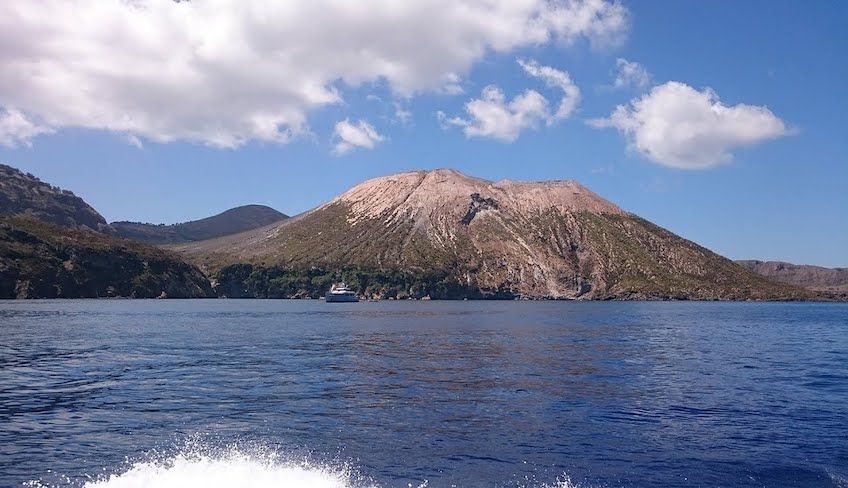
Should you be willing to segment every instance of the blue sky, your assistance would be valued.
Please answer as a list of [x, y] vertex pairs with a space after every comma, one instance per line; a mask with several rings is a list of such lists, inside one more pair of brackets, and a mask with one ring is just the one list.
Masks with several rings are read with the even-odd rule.
[[[477, 54], [451, 56], [462, 45], [434, 46], [449, 25], [433, 26], [433, 39], [406, 46], [399, 38], [375, 39], [376, 46], [398, 46], [396, 55], [419, 59], [400, 75], [382, 75], [381, 67], [364, 69], [360, 58], [324, 67], [325, 50], [316, 52], [307, 77], [295, 67], [263, 67], [264, 82], [240, 92], [231, 80], [215, 91], [223, 108], [209, 117], [239, 116], [267, 86], [269, 100], [292, 95], [274, 90], [293, 79], [305, 83], [320, 74], [332, 80], [326, 93], [309, 92], [291, 107], [280, 104], [282, 127], [295, 127], [292, 137], [234, 125], [209, 131], [200, 116], [206, 106], [179, 106], [190, 95], [168, 88], [147, 96], [145, 84], [102, 85], [104, 78], [73, 71], [96, 51], [54, 52], [52, 84], [41, 86], [31, 66], [45, 66], [33, 34], [36, 28], [54, 29], [57, 36], [88, 36], [86, 16], [76, 27], [27, 25], [19, 19], [33, 2], [9, 2], [0, 18], [20, 17], [15, 24], [18, 43], [0, 52], [0, 134], [0, 160], [76, 192], [109, 219], [171, 223], [200, 218], [246, 203], [264, 203], [291, 215], [308, 210], [367, 178], [406, 170], [450, 167], [484, 179], [576, 179], [624, 208], [729, 257], [771, 259], [830, 266], [848, 266], [848, 93], [848, 33], [848, 3], [836, 2], [752, 1], [607, 2], [574, 0], [570, 6], [600, 5], [601, 26], [571, 26], [567, 36], [553, 26], [548, 40], [482, 33], [458, 22], [488, 48]], [[491, 134], [467, 107], [490, 84], [501, 90], [505, 104], [530, 89], [545, 103], [514, 116], [511, 135], [502, 124]], [[371, 31], [384, 33], [366, 11], [339, 13], [338, 25], [363, 24], [345, 35], [367, 37]], [[143, 57], [158, 44], [145, 38], [135, 44], [119, 42], [102, 56], [115, 56], [114, 67], [133, 53]], [[648, 81], [631, 78], [624, 86], [614, 87], [620, 58], [649, 72]], [[570, 84], [531, 74], [516, 61], [530, 61], [568, 75]], [[565, 117], [555, 113], [568, 85], [579, 89], [579, 104]], [[92, 12], [116, 23], [136, 21], [129, 14], [113, 10]], [[338, 123], [350, 122], [352, 142], [339, 151]], [[170, 15], [170, 5], [153, 2], [149, 15]], [[703, 119], [699, 103], [718, 112], [725, 115]], [[90, 102], [77, 93], [89, 87], [99, 89]], [[131, 81], [144, 80], [144, 62], [131, 59], [140, 75]], [[653, 132], [669, 124], [689, 132]], [[41, 8], [68, 8], [46, 0]], [[558, 2], [542, 2], [533, 15]], [[179, 71], [180, 57], [165, 65]], [[397, 106], [409, 112], [407, 121], [397, 114]], [[267, 44], [284, 41], [268, 35]], [[170, 60], [165, 52], [152, 61]], [[620, 119], [610, 116], [621, 105]]]

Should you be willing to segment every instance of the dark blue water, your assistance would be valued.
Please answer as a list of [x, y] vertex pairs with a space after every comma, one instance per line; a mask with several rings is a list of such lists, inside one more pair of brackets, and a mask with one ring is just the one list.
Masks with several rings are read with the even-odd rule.
[[78, 486], [112, 478], [96, 486], [335, 486], [332, 472], [345, 470], [342, 485], [415, 486], [697, 486], [848, 486], [848, 308], [845, 304], [477, 302], [399, 302], [327, 304], [317, 301], [101, 301], [0, 302], [0, 486]]

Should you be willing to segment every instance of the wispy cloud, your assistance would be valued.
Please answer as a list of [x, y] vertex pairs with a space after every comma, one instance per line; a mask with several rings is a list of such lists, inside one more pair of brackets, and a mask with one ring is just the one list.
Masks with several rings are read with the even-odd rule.
[[613, 88], [622, 88], [631, 87], [641, 89], [648, 87], [651, 81], [651, 76], [644, 66], [637, 62], [629, 61], [623, 58], [617, 58], [616, 63], [617, 74], [613, 84]]
[[532, 60], [518, 60], [519, 64], [528, 75], [542, 80], [550, 87], [561, 90], [563, 94], [556, 110], [551, 113], [548, 100], [537, 91], [529, 89], [507, 101], [506, 97], [502, 89], [495, 85], [490, 85], [484, 88], [480, 97], [469, 101], [465, 105], [466, 117], [449, 117], [442, 112], [438, 112], [438, 118], [444, 127], [454, 126], [461, 127], [467, 137], [477, 137], [490, 138], [506, 142], [514, 142], [523, 130], [536, 127], [542, 123], [549, 125], [572, 115], [580, 101], [580, 90], [573, 82], [568, 73], [548, 66], [543, 66]]
[[33, 138], [43, 134], [48, 134], [55, 131], [51, 128], [35, 123], [18, 110], [5, 110], [0, 107], [0, 145], [10, 147], [16, 147], [20, 145], [27, 146], [31, 146]]
[[335, 155], [344, 155], [356, 148], [361, 148], [372, 149], [379, 143], [385, 140], [384, 136], [380, 135], [372, 125], [366, 121], [361, 119], [356, 123], [351, 123], [349, 119], [345, 119], [336, 124], [334, 130], [334, 139], [336, 140], [333, 151]]
[[581, 95], [579, 88], [572, 81], [568, 72], [555, 69], [549, 66], [541, 66], [536, 61], [532, 60], [527, 61], [519, 60], [519, 64], [529, 75], [543, 80], [548, 86], [562, 90], [563, 95], [556, 111], [552, 116], [553, 119], [564, 119], [569, 117], [580, 103]]

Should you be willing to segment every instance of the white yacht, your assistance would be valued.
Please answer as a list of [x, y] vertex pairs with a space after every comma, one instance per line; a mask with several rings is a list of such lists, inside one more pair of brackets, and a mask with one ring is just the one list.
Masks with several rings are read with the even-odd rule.
[[331, 289], [325, 294], [325, 302], [358, 302], [359, 300], [355, 292], [342, 282], [342, 283], [332, 285]]

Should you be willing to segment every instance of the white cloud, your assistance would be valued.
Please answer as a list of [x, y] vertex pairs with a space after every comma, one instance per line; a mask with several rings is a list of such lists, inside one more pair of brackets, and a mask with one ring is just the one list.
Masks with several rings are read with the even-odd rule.
[[35, 124], [19, 111], [15, 110], [4, 110], [0, 107], [0, 145], [10, 147], [16, 147], [19, 145], [31, 146], [33, 138], [39, 135], [53, 133], [52, 129]]
[[547, 100], [540, 94], [533, 90], [528, 90], [514, 97], [511, 101], [507, 103], [503, 91], [495, 85], [489, 85], [482, 90], [481, 98], [472, 100], [466, 103], [465, 108], [471, 120], [467, 120], [460, 117], [447, 118], [443, 112], [437, 113], [443, 124], [462, 127], [466, 136], [493, 138], [505, 142], [512, 142], [516, 140], [523, 129], [536, 126], [539, 122], [550, 118]]
[[555, 112], [551, 113], [547, 99], [535, 90], [527, 90], [507, 102], [503, 91], [495, 85], [490, 85], [484, 88], [479, 99], [472, 99], [464, 105], [468, 118], [456, 117], [448, 117], [441, 111], [437, 115], [443, 127], [454, 126], [462, 127], [467, 137], [480, 137], [497, 139], [503, 142], [514, 142], [524, 129], [536, 127], [543, 122], [549, 125], [558, 120], [565, 119], [573, 113], [580, 101], [580, 90], [572, 81], [568, 73], [548, 66], [541, 66], [534, 60], [526, 61], [517, 61], [528, 75], [541, 79], [550, 87], [558, 88], [563, 91], [563, 96]]
[[339, 2], [332, 0], [195, 0], [187, 3], [168, 0], [5, 0], [0, 3], [0, 106], [36, 117], [52, 128], [80, 127], [113, 131], [161, 142], [189, 140], [220, 147], [236, 147], [252, 140], [281, 143], [308, 132], [308, 112], [323, 106], [341, 102], [341, 86], [385, 81], [396, 96], [408, 97], [423, 91], [460, 93], [462, 76], [488, 53], [503, 53], [554, 42], [569, 45], [584, 39], [596, 47], [617, 42], [627, 33], [628, 13], [616, 0], [514, 0], [506, 1], [448, 0]]
[[558, 70], [548, 66], [540, 66], [536, 61], [532, 60], [527, 61], [519, 60], [521, 67], [531, 76], [542, 79], [549, 87], [560, 88], [563, 92], [563, 96], [556, 112], [553, 116], [554, 119], [563, 119], [567, 118], [571, 115], [578, 105], [581, 97], [579, 88], [573, 83], [568, 72]]
[[386, 139], [377, 132], [373, 126], [366, 121], [361, 119], [355, 124], [351, 123], [348, 118], [336, 124], [334, 130], [334, 137], [336, 141], [334, 148], [333, 153], [337, 155], [343, 155], [358, 147], [361, 148], [373, 149], [379, 143]]
[[765, 107], [742, 104], [727, 106], [721, 103], [716, 93], [708, 88], [700, 92], [683, 83], [672, 81], [655, 87], [647, 94], [631, 101], [629, 106], [619, 105], [608, 118], [591, 120], [590, 124], [599, 128], [614, 127], [625, 135], [631, 148], [636, 150], [651, 160], [666, 166], [685, 169], [702, 169], [712, 167], [732, 159], [731, 150], [787, 135], [792, 132], [783, 121]]
[[650, 84], [651, 76], [645, 68], [637, 62], [629, 61], [623, 58], [617, 58], [616, 63], [617, 71], [616, 78], [613, 84], [614, 88], [621, 88], [632, 87], [640, 89], [644, 89]]

